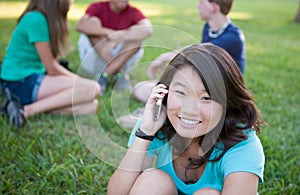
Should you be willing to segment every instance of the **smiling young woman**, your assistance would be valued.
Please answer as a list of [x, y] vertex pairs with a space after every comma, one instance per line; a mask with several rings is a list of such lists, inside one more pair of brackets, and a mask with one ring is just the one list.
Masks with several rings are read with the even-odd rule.
[[[259, 139], [256, 134], [260, 129], [259, 112], [255, 105], [252, 94], [245, 88], [242, 75], [236, 63], [226, 51], [217, 46], [208, 43], [194, 45], [187, 47], [174, 57], [162, 75], [147, 101], [142, 119], [136, 124], [129, 141], [129, 148], [118, 168], [110, 179], [108, 187], [108, 194], [203, 194], [256, 194], [259, 183], [263, 181], [264, 159], [263, 149]], [[162, 112], [158, 120], [154, 120], [155, 105], [158, 99], [163, 99], [163, 107]], [[155, 168], [151, 168], [152, 159], [156, 159]], [[140, 136], [141, 132], [145, 136]]]
[[168, 118], [170, 122], [173, 126], [177, 133], [181, 136], [187, 138], [192, 138], [201, 136], [207, 133], [214, 128], [221, 119], [222, 111], [222, 105], [217, 102], [211, 100], [209, 93], [206, 90], [200, 78], [195, 71], [189, 67], [184, 67], [175, 74], [173, 79], [169, 87], [167, 112]]

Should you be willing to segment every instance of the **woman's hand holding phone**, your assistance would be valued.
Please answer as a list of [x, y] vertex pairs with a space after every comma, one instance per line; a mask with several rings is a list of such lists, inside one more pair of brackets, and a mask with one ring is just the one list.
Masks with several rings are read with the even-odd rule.
[[165, 106], [163, 106], [162, 102], [165, 96], [168, 92], [168, 87], [163, 84], [159, 84], [155, 86], [154, 86], [151, 93], [150, 97], [147, 102], [146, 104], [144, 113], [142, 118], [142, 122], [140, 128], [142, 131], [149, 135], [153, 135], [158, 131], [165, 121], [166, 119], [166, 110]]

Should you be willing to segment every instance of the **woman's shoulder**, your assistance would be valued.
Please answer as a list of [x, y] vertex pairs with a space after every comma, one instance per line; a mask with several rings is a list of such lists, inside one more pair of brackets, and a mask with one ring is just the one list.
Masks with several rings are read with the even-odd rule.
[[253, 129], [245, 129], [247, 130], [243, 130], [244, 135], [246, 135], [247, 139], [241, 142], [244, 143], [242, 142], [249, 143], [254, 143], [259, 142], [260, 144], [260, 140], [257, 134], [257, 131]]
[[244, 156], [263, 155], [263, 148], [260, 140], [256, 133], [256, 131], [252, 129], [247, 129], [249, 130], [243, 130], [243, 131], [246, 136], [248, 138], [244, 140], [231, 147], [225, 154], [225, 156], [228, 156], [237, 154], [241, 155], [241, 151]]
[[42, 27], [48, 28], [48, 21], [45, 15], [42, 13], [38, 11], [36, 11], [32, 13], [32, 24], [35, 25], [39, 25], [40, 27], [44, 26]]
[[44, 14], [42, 12], [38, 11], [30, 11], [26, 13], [25, 13], [23, 17], [39, 17], [46, 18]]
[[233, 172], [248, 172], [253, 173], [259, 176], [260, 182], [264, 181], [263, 180], [263, 174], [265, 159], [263, 148], [259, 138], [256, 134], [255, 130], [249, 129], [251, 130], [244, 130], [244, 132], [247, 137], [247, 139], [240, 142], [229, 149], [220, 160], [221, 166], [223, 169], [225, 176]]
[[46, 17], [42, 12], [38, 11], [32, 11], [25, 13], [22, 18], [23, 22], [25, 19], [25, 21], [29, 21], [31, 23], [41, 22], [45, 22], [47, 21]]
[[[240, 151], [241, 152], [246, 155], [250, 155], [254, 152], [257, 153], [263, 153], [263, 148], [260, 140], [256, 133], [256, 131], [252, 129], [247, 129], [242, 131], [246, 137], [246, 139], [239, 142], [231, 147], [224, 155], [225, 157], [228, 156], [234, 155], [238, 153], [241, 155]], [[221, 154], [224, 148], [224, 147], [223, 143], [219, 142], [217, 142], [214, 150], [216, 155], [217, 155]]]

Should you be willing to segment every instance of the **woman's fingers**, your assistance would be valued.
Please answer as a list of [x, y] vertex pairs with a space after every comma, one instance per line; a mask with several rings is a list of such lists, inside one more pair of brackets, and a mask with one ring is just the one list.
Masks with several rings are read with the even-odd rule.
[[163, 84], [160, 84], [156, 85], [154, 88], [153, 86], [152, 92], [149, 99], [150, 100], [149, 103], [154, 103], [159, 99], [163, 99], [164, 97], [168, 92], [168, 91], [167, 87]]

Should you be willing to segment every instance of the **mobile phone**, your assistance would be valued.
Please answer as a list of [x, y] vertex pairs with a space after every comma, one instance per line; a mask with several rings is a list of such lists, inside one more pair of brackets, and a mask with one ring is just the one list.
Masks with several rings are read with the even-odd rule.
[[164, 99], [158, 99], [156, 102], [154, 110], [154, 120], [158, 120], [160, 116], [162, 108], [162, 104], [163, 106], [162, 101]]

